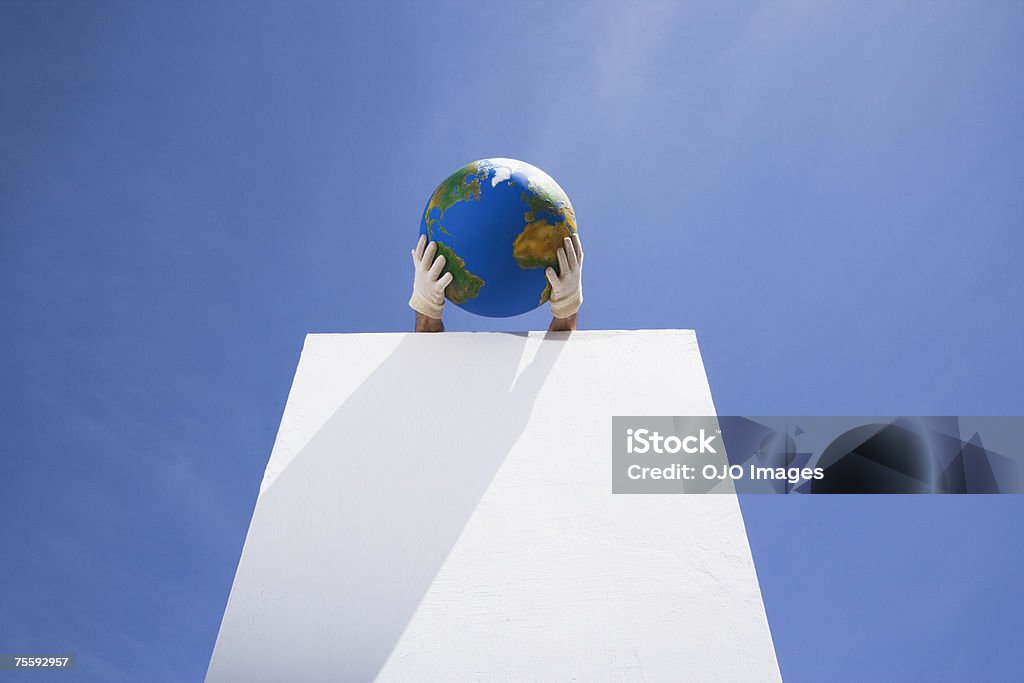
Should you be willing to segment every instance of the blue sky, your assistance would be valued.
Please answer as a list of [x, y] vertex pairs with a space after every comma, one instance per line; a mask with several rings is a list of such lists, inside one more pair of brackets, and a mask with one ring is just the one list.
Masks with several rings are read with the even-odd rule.
[[[80, 680], [195, 681], [204, 672], [305, 332], [401, 331], [411, 328], [409, 255], [427, 196], [444, 176], [472, 159], [499, 155], [527, 160], [552, 174], [574, 202], [587, 255], [581, 328], [696, 328], [718, 410], [724, 414], [1024, 414], [1024, 177], [1024, 81], [1024, 6], [1019, 3], [562, 3], [150, 3], [6, 2], [0, 5], [0, 295], [3, 452], [0, 482], [0, 651], [75, 651]], [[789, 680], [1020, 678], [1022, 671], [1015, 635], [1024, 632], [1024, 552], [1018, 542], [1024, 497], [791, 499], [762, 496], [741, 501], [783, 675]], [[448, 306], [450, 330], [520, 330], [546, 327], [546, 309], [508, 320], [478, 319]]]

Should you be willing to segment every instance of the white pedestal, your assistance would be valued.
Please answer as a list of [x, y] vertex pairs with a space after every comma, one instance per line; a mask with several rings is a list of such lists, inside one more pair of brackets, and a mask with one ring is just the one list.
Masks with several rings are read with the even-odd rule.
[[711, 415], [715, 409], [692, 330], [513, 334], [485, 333], [308, 335], [246, 540], [208, 672], [207, 681], [557, 681], [778, 680], [780, 676], [737, 499], [731, 495], [611, 495], [611, 416], [616, 415]]

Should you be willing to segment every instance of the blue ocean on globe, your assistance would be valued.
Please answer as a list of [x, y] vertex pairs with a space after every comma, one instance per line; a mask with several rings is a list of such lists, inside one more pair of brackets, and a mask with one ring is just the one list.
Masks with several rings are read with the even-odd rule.
[[420, 232], [438, 244], [438, 254], [446, 257], [445, 272], [452, 272], [453, 280], [446, 289], [446, 298], [470, 313], [491, 317], [510, 317], [531, 311], [548, 300], [550, 288], [543, 271], [549, 266], [558, 271], [557, 251], [564, 238], [577, 232], [575, 213], [565, 193], [550, 176], [530, 164], [513, 159], [494, 158], [475, 161], [452, 174], [432, 194], [422, 216]]

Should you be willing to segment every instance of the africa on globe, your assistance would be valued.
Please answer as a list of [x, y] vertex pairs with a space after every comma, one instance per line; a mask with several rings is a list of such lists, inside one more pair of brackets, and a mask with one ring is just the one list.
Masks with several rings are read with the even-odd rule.
[[551, 288], [543, 272], [549, 266], [558, 271], [557, 251], [564, 239], [577, 231], [575, 213], [565, 192], [549, 175], [532, 165], [515, 159], [492, 158], [475, 161], [458, 170], [439, 185], [430, 198], [422, 217], [420, 233], [437, 243], [438, 254], [446, 257], [445, 271], [454, 277], [445, 290], [446, 298], [469, 312], [490, 317], [509, 317], [530, 311], [548, 300]]

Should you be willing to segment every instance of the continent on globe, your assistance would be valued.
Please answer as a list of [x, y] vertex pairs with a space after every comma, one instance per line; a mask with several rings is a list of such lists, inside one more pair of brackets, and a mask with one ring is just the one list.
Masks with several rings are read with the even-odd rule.
[[565, 193], [550, 176], [530, 164], [512, 159], [494, 158], [475, 161], [458, 170], [439, 185], [430, 198], [423, 215], [420, 232], [438, 244], [438, 253], [446, 257], [445, 271], [454, 276], [445, 293], [448, 299], [465, 310], [489, 317], [507, 317], [527, 312], [549, 300], [550, 288], [543, 271], [549, 266], [558, 271], [557, 249], [563, 245], [563, 239], [577, 232], [575, 213]]

